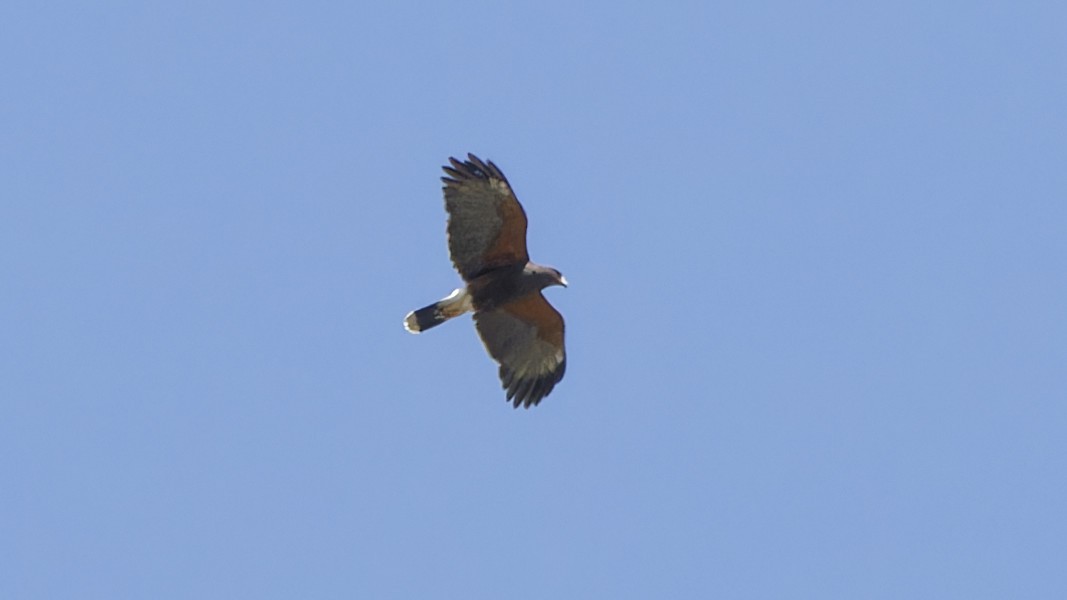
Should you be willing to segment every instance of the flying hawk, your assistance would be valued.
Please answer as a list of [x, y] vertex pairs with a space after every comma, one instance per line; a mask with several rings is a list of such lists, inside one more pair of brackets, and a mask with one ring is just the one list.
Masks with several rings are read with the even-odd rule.
[[566, 279], [556, 269], [530, 262], [526, 245], [527, 217], [503, 173], [490, 161], [484, 161], [469, 153], [467, 161], [449, 158], [450, 166], [443, 166], [447, 177], [442, 177], [446, 211], [449, 215], [447, 230], [451, 261], [466, 285], [437, 302], [407, 314], [403, 325], [410, 333], [418, 333], [471, 311], [477, 330], [489, 354], [499, 365], [499, 375], [508, 400], [517, 408], [537, 405], [563, 377], [565, 371], [564, 324], [562, 317], [542, 295], [541, 290], [552, 285], [567, 285]]

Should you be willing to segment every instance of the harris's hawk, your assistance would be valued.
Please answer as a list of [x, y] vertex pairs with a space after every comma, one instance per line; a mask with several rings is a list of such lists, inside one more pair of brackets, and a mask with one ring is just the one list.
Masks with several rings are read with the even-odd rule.
[[558, 270], [530, 262], [526, 246], [527, 217], [503, 173], [490, 161], [484, 162], [471, 153], [465, 162], [450, 157], [450, 166], [444, 166], [443, 188], [448, 221], [448, 246], [453, 264], [466, 284], [442, 300], [410, 313], [405, 317], [404, 326], [410, 333], [418, 333], [468, 312], [472, 312], [477, 330], [490, 356], [499, 363], [499, 375], [508, 400], [517, 408], [537, 405], [563, 377], [566, 365], [563, 318], [540, 293], [545, 287], [568, 284]]

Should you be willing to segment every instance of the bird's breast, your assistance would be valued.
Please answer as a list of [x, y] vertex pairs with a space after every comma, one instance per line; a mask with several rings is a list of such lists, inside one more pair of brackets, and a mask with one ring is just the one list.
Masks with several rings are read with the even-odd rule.
[[523, 295], [529, 291], [524, 289], [522, 273], [521, 269], [501, 269], [488, 272], [469, 282], [468, 287], [475, 310], [480, 311], [491, 310], [514, 299]]

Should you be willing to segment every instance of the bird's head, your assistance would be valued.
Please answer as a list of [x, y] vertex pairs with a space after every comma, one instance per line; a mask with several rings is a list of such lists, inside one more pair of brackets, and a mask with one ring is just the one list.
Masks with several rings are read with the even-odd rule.
[[524, 275], [531, 278], [537, 282], [539, 288], [543, 288], [556, 285], [567, 287], [568, 283], [565, 277], [555, 268], [540, 265], [531, 262], [526, 265], [524, 271]]

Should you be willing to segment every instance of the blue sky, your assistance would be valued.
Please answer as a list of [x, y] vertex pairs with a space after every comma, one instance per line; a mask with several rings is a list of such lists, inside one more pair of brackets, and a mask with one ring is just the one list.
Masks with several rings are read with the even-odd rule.
[[[447, 3], [5, 3], [0, 12], [3, 90], [0, 94], [0, 408], [0, 596], [7, 598], [1067, 598], [1067, 168], [1067, 10], [1053, 2], [490, 3], [459, 0]], [[447, 261], [439, 171], [449, 155], [492, 158], [507, 174], [529, 214], [531, 257], [561, 269], [572, 285], [547, 292], [567, 320], [568, 376], [537, 409], [516, 411], [506, 404], [493, 366], [466, 317], [416, 337], [401, 328], [404, 313], [445, 295], [460, 282]]]

